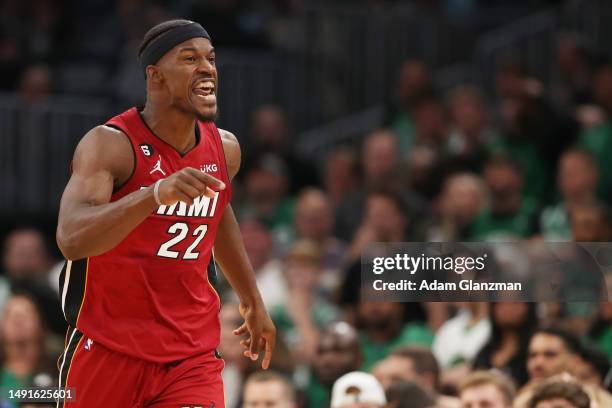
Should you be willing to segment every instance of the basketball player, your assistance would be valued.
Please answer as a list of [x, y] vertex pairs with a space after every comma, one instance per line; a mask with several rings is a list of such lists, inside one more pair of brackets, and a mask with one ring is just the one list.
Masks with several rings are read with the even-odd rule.
[[132, 108], [88, 132], [77, 146], [72, 164], [72, 173], [61, 200], [56, 240], [67, 261], [61, 276], [61, 298], [63, 311], [69, 326], [65, 350], [60, 359], [60, 387], [73, 393], [73, 399], [63, 398], [57, 406], [96, 408], [135, 408], [224, 407], [221, 373], [224, 364], [215, 350], [219, 342], [219, 298], [211, 283], [215, 272], [214, 259], [218, 262], [240, 299], [240, 310], [245, 323], [233, 333], [248, 336], [242, 341], [245, 356], [254, 360], [264, 351], [262, 367], [268, 368], [275, 343], [275, 328], [262, 302], [231, 206], [231, 181], [240, 167], [240, 147], [234, 135], [215, 126], [218, 84], [214, 50], [209, 35], [199, 24], [184, 20], [172, 20], [157, 25], [146, 34], [139, 50], [139, 60], [146, 79], [146, 103], [143, 109]]

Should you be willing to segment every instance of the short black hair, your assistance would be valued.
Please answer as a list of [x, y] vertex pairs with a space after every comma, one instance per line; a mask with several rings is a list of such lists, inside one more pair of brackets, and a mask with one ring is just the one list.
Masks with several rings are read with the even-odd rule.
[[189, 20], [183, 19], [175, 19], [171, 20], [165, 21], [156, 25], [147, 31], [144, 36], [139, 47], [138, 54], [139, 59], [144, 51], [155, 39], [168, 32], [175, 28], [193, 23], [194, 22]]
[[594, 345], [590, 344], [585, 344], [582, 348], [581, 356], [582, 360], [593, 367], [597, 372], [603, 381], [605, 379], [612, 367], [610, 362], [606, 354], [601, 350]]
[[415, 371], [420, 375], [428, 373], [433, 374], [434, 378], [435, 388], [437, 389], [439, 385], [440, 369], [437, 361], [433, 353], [429, 348], [420, 346], [412, 345], [414, 346], [401, 346], [393, 349], [389, 355], [392, 356], [410, 359], [414, 366]]
[[578, 336], [571, 332], [565, 329], [558, 327], [552, 326], [547, 327], [542, 327], [537, 329], [532, 336], [532, 338], [539, 334], [544, 334], [557, 337], [561, 339], [567, 349], [573, 354], [582, 355], [583, 349], [583, 345], [581, 340]]

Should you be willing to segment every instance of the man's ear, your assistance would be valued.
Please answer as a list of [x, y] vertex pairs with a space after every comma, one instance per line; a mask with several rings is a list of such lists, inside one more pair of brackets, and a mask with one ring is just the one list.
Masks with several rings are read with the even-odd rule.
[[163, 76], [159, 68], [155, 65], [150, 65], [146, 67], [146, 71], [147, 79], [154, 83], [159, 83], [163, 81]]

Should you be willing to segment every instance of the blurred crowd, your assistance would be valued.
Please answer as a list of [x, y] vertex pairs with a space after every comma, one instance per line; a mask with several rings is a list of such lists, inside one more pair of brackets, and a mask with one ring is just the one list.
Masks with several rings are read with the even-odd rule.
[[[497, 93], [492, 101], [469, 83], [441, 96], [432, 90], [428, 68], [419, 60], [408, 60], [400, 67], [395, 102], [389, 106], [387, 120], [363, 138], [360, 145], [339, 145], [328, 154], [321, 169], [312, 161], [296, 155], [292, 145], [293, 131], [280, 106], [264, 105], [252, 113], [251, 147], [243, 152], [243, 165], [235, 184], [234, 207], [263, 298], [280, 333], [272, 373], [257, 373], [257, 365], [244, 358], [238, 340], [231, 332], [241, 321], [236, 297], [221, 277], [218, 288], [223, 298], [221, 352], [227, 364], [223, 373], [228, 407], [353, 407], [349, 401], [371, 401], [371, 406], [416, 407], [548, 407], [546, 400], [567, 400], [565, 407], [612, 407], [610, 363], [612, 356], [612, 304], [500, 303], [401, 303], [360, 301], [360, 254], [367, 243], [406, 241], [610, 241], [612, 229], [609, 210], [612, 188], [612, 168], [605, 162], [612, 154], [612, 64], [593, 60], [570, 36], [559, 39], [557, 80], [549, 90], [511, 59], [501, 61], [496, 75]], [[53, 360], [61, 351], [64, 326], [58, 300], [58, 264], [44, 235], [34, 228], [19, 228], [8, 234], [3, 247], [3, 274], [0, 278], [2, 386], [54, 383], [56, 369]]]
[[[221, 275], [217, 286], [222, 298], [220, 351], [226, 362], [224, 376], [227, 407], [336, 408], [378, 407], [467, 408], [596, 408], [612, 407], [612, 303], [483, 303], [410, 303], [360, 301], [360, 256], [370, 242], [435, 241], [543, 241], [610, 242], [612, 237], [612, 167], [607, 161], [612, 155], [612, 62], [593, 54], [576, 35], [564, 34], [557, 37], [556, 70], [549, 86], [526, 70], [521, 60], [510, 55], [497, 61], [494, 95], [467, 83], [442, 94], [434, 90], [429, 67], [419, 59], [406, 60], [400, 67], [384, 121], [357, 142], [335, 146], [322, 161], [296, 154], [295, 131], [281, 106], [264, 105], [252, 112], [250, 134], [237, 136], [249, 141], [235, 185], [233, 205], [262, 296], [279, 332], [272, 372], [258, 372], [258, 365], [243, 357], [238, 338], [231, 333], [241, 322], [237, 299]], [[16, 89], [32, 98], [50, 91], [48, 64], [78, 58], [81, 51], [122, 60], [121, 44], [134, 44], [141, 36], [142, 19], [158, 19], [168, 7], [214, 14], [220, 28], [211, 28], [217, 41], [265, 48], [274, 41], [262, 19], [280, 17], [298, 1], [268, 1], [251, 8], [239, 1], [169, 2], [140, 13], [139, 1], [121, 1], [101, 27], [102, 2], [67, 2], [43, 0], [32, 2], [2, 1], [0, 44], [0, 89]], [[59, 262], [52, 241], [33, 226], [14, 229], [4, 240], [0, 281], [0, 387], [54, 384], [57, 376], [55, 360], [62, 350], [65, 326], [58, 299]], [[74, 56], [56, 55], [56, 42], [73, 41]], [[223, 30], [224, 25], [240, 25], [239, 29]], [[31, 20], [23, 31], [23, 16]]]

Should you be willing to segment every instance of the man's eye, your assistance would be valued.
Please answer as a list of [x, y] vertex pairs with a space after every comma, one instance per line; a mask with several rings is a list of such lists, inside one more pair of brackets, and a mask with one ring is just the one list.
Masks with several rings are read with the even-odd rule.
[[193, 56], [189, 56], [185, 58], [185, 60], [190, 61], [195, 61], [195, 57]]

